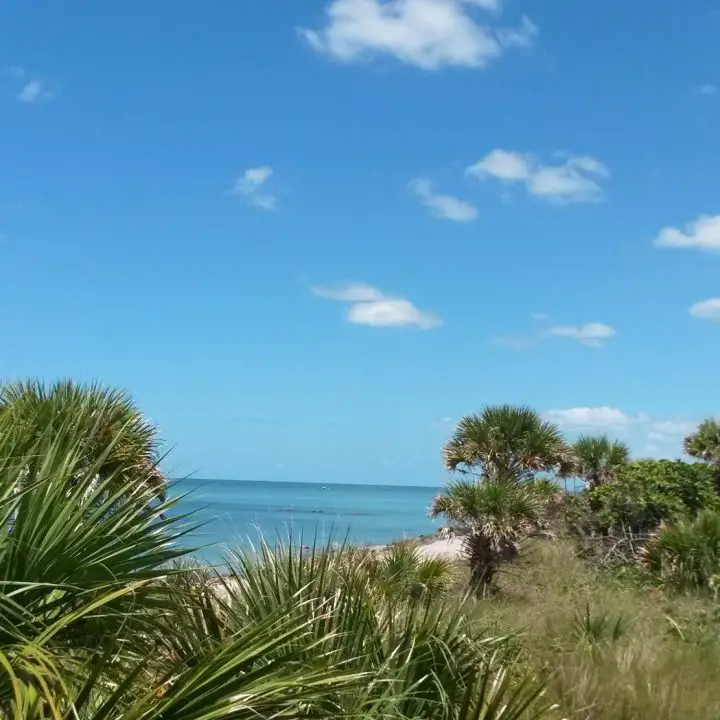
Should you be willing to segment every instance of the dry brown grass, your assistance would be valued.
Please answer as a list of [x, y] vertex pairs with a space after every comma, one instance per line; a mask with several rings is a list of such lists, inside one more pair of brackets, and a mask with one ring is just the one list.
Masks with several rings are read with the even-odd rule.
[[478, 602], [473, 610], [479, 623], [518, 633], [519, 661], [546, 675], [551, 696], [560, 702], [567, 717], [585, 720], [715, 720], [720, 717], [720, 605], [709, 600], [689, 597], [668, 597], [661, 592], [598, 574], [576, 557], [569, 542], [538, 542], [501, 578], [498, 596]]

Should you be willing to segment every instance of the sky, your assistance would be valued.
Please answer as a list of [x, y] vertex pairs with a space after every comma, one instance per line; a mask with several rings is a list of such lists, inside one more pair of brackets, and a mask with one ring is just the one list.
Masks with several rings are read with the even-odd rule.
[[539, 0], [166, 0], [113, 2], [8, 0], [0, 6], [0, 378], [71, 378], [125, 387], [160, 429], [169, 452], [164, 465], [172, 474], [243, 479], [438, 485], [444, 479], [439, 450], [459, 418], [493, 402], [529, 404], [572, 436], [605, 432], [628, 442], [636, 456], [679, 457], [682, 438], [701, 418], [718, 413], [717, 361], [720, 347], [720, 5], [714, 0], [687, 2]]

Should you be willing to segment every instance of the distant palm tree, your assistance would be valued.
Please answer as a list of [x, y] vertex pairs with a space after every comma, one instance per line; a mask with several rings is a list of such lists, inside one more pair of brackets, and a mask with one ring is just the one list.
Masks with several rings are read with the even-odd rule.
[[630, 462], [630, 450], [626, 444], [618, 440], [610, 440], [606, 435], [594, 436], [583, 435], [579, 437], [572, 447], [576, 460], [576, 474], [584, 479], [587, 488], [592, 489], [598, 486], [612, 482], [615, 478], [617, 469]]
[[687, 436], [684, 441], [684, 450], [688, 455], [702, 460], [706, 462], [720, 466], [720, 424], [717, 420], [710, 418], [700, 423], [696, 431]]
[[572, 467], [572, 453], [557, 425], [542, 420], [538, 413], [529, 407], [507, 405], [485, 406], [479, 414], [463, 417], [443, 449], [444, 465], [450, 471], [472, 472], [476, 468], [480, 475], [502, 474], [528, 478], [538, 472], [554, 471], [562, 475], [569, 473]]
[[472, 583], [481, 595], [490, 587], [502, 561], [516, 557], [518, 550], [517, 544], [537, 530], [542, 523], [545, 509], [544, 499], [533, 483], [523, 482], [516, 475], [492, 474], [476, 482], [464, 479], [447, 485], [444, 493], [435, 497], [428, 512], [432, 518], [442, 515], [454, 526], [464, 533], [464, 550], [471, 572]]
[[715, 477], [716, 492], [720, 495], [720, 423], [712, 417], [701, 422], [695, 432], [687, 436], [684, 441], [684, 449], [685, 453], [715, 466], [716, 470]]
[[77, 439], [73, 452], [85, 466], [96, 468], [96, 480], [103, 481], [111, 478], [115, 486], [129, 487], [138, 483], [153, 490], [159, 499], [164, 499], [167, 485], [166, 478], [157, 465], [160, 459], [160, 442], [157, 430], [142, 414], [126, 392], [95, 384], [85, 385], [69, 381], [62, 381], [47, 385], [37, 381], [8, 384], [0, 388], [0, 415], [4, 434], [12, 434], [12, 438], [2, 437], [3, 442], [12, 441], [15, 453], [23, 446], [29, 450], [35, 445], [41, 436], [61, 438], [72, 437]]

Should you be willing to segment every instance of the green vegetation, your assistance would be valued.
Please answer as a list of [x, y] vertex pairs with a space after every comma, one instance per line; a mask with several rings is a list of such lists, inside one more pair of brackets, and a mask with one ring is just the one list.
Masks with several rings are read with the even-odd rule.
[[627, 445], [619, 441], [612, 441], [605, 435], [593, 437], [582, 435], [573, 445], [573, 449], [576, 459], [575, 473], [584, 479], [586, 486], [589, 490], [611, 483], [616, 479], [617, 472], [630, 461], [630, 452]]
[[[230, 554], [220, 568], [193, 566], [182, 542], [194, 526], [175, 499], [166, 500], [166, 480], [158, 468], [158, 435], [125, 394], [95, 386], [27, 384], [12, 385], [0, 391], [0, 717], [18, 720], [202, 720], [277, 718], [341, 718], [413, 720], [695, 719], [720, 717], [720, 612], [715, 604], [720, 570], [720, 518], [715, 488], [716, 456], [702, 452], [707, 465], [664, 461], [629, 462], [605, 437], [570, 446], [559, 431], [526, 408], [492, 407], [462, 421], [444, 451], [445, 464], [466, 474], [435, 499], [430, 512], [446, 516], [463, 536], [466, 563], [426, 557], [410, 542], [380, 552], [354, 547], [278, 545]], [[629, 549], [611, 569], [585, 550], [587, 545], [614, 546], [630, 535]], [[584, 476], [593, 489], [569, 498], [552, 479], [572, 474]]]

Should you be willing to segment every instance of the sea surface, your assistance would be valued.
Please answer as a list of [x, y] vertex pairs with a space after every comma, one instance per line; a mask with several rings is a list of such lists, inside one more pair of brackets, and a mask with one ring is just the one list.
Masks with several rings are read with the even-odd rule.
[[364, 544], [382, 544], [398, 539], [434, 533], [442, 523], [442, 518], [434, 521], [427, 517], [427, 508], [439, 489], [428, 487], [301, 483], [190, 479], [176, 482], [170, 494], [177, 497], [189, 492], [178, 504], [177, 511], [194, 513], [191, 522], [203, 522], [203, 527], [193, 532], [187, 541], [195, 546], [234, 547], [257, 543], [261, 532], [271, 543], [278, 537], [300, 539], [305, 543], [349, 540]]

